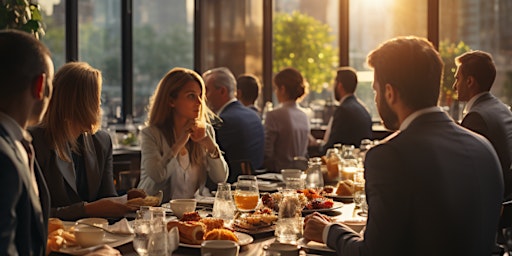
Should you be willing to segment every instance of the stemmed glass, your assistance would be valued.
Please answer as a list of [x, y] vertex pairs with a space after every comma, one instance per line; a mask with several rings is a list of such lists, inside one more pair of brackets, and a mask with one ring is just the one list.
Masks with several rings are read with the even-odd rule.
[[259, 192], [257, 180], [256, 176], [250, 175], [240, 175], [237, 182], [236, 187], [234, 194], [234, 198], [235, 204], [238, 210], [242, 212], [249, 212], [255, 210], [258, 204], [259, 200]]

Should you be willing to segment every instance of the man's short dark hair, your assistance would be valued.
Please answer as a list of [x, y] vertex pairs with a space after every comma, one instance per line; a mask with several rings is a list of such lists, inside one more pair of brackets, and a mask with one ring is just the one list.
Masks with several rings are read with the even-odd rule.
[[260, 83], [257, 77], [253, 75], [247, 74], [243, 74], [245, 75], [240, 75], [237, 79], [237, 89], [241, 91], [242, 93], [242, 100], [249, 102], [254, 102], [257, 98], [259, 94], [260, 87]]
[[492, 56], [488, 53], [482, 51], [473, 51], [467, 52], [456, 58], [455, 60], [460, 72], [464, 78], [471, 76], [477, 81], [482, 91], [489, 91], [493, 85], [496, 75], [496, 68]]
[[14, 30], [2, 30], [0, 33], [0, 81], [0, 98], [5, 99], [21, 93], [31, 86], [32, 82], [42, 73], [48, 73], [48, 66], [46, 58], [50, 56], [49, 50], [39, 41], [32, 35], [26, 32]]
[[356, 71], [354, 68], [350, 67], [341, 67], [337, 69], [336, 81], [342, 83], [344, 90], [348, 93], [354, 93], [356, 89], [358, 81]]
[[444, 64], [439, 54], [430, 42], [424, 38], [413, 36], [399, 37], [386, 41], [368, 55], [367, 61], [370, 67], [373, 67], [375, 71], [375, 77], [380, 84], [381, 90], [387, 83], [396, 88], [404, 103], [413, 110], [416, 110], [437, 105], [438, 100], [443, 69]]

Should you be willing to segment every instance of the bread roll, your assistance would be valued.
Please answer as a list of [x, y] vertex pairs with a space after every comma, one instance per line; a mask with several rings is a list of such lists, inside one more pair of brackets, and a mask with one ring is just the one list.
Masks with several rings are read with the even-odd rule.
[[206, 228], [205, 224], [195, 221], [184, 222], [182, 221], [169, 221], [167, 224], [167, 231], [174, 227], [178, 227], [180, 239], [180, 242], [186, 244], [199, 245], [202, 243]]
[[237, 242], [239, 242], [239, 240], [237, 236], [232, 231], [227, 229], [222, 228], [220, 229], [214, 229], [204, 235], [204, 240], [229, 240]]
[[133, 188], [127, 191], [127, 199], [129, 200], [135, 198], [146, 198], [147, 195], [144, 190], [135, 188]]
[[342, 196], [352, 196], [353, 192], [353, 186], [354, 188], [353, 181], [351, 180], [343, 180], [345, 181], [340, 181], [337, 186], [336, 193], [337, 195]]
[[63, 223], [60, 219], [56, 218], [49, 218], [48, 223], [48, 234], [52, 233], [54, 231], [60, 229], [64, 229]]
[[224, 221], [223, 219], [215, 218], [207, 217], [209, 218], [203, 218], [199, 220], [201, 222], [205, 224], [206, 226], [206, 230], [205, 232], [207, 233], [212, 230], [215, 229], [220, 229], [224, 227]]

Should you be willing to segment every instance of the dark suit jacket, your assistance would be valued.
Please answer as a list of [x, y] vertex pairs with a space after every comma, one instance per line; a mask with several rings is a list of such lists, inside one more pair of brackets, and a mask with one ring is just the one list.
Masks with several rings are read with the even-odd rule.
[[231, 183], [237, 181], [237, 177], [242, 173], [241, 168], [241, 161], [245, 161], [249, 160], [253, 169], [258, 169], [262, 167], [263, 163], [264, 137], [264, 131], [262, 123], [256, 112], [242, 105], [239, 101], [235, 101], [226, 106], [219, 116], [223, 122], [222, 126], [216, 129], [216, 140], [221, 150], [225, 153], [224, 157], [229, 167], [229, 173], [228, 182]]
[[333, 147], [334, 144], [338, 143], [350, 145], [355, 145], [355, 147], [359, 147], [362, 139], [372, 139], [372, 121], [369, 112], [357, 98], [356, 96], [352, 95], [346, 98], [341, 105], [337, 107], [333, 115], [333, 120], [330, 134], [328, 140], [322, 148], [321, 154], [325, 154], [326, 150]]
[[337, 249], [338, 254], [346, 256], [357, 255], [490, 255], [495, 239], [495, 233], [498, 222], [503, 192], [503, 182], [498, 159], [489, 142], [484, 138], [456, 124], [443, 112], [422, 114], [403, 131], [391, 135], [381, 144], [371, 149], [366, 155], [365, 164], [366, 191], [369, 208], [366, 231], [363, 239], [346, 227], [338, 225], [331, 226], [328, 235], [328, 245]]
[[496, 151], [501, 164], [505, 187], [505, 197], [511, 196], [512, 192], [512, 173], [511, 169], [512, 157], [512, 113], [508, 107], [490, 93], [486, 93], [477, 99], [463, 119], [461, 125], [480, 134], [487, 138], [491, 143]]
[[29, 172], [21, 157], [18, 152], [13, 140], [8, 136], [3, 127], [0, 126], [0, 192], [3, 196], [0, 196], [0, 255], [45, 255], [45, 251], [47, 240], [47, 228], [50, 203], [48, 191], [37, 162], [33, 165], [39, 191], [39, 198], [32, 188]]
[[106, 132], [100, 131], [93, 135], [88, 135], [84, 137], [84, 141], [92, 146], [89, 151], [83, 149], [87, 178], [87, 182], [89, 194], [87, 199], [81, 199], [77, 191], [76, 178], [72, 162], [67, 162], [59, 158], [48, 140], [44, 134], [44, 129], [40, 127], [34, 127], [30, 129], [33, 137], [33, 142], [36, 154], [36, 158], [40, 165], [48, 186], [52, 200], [51, 203], [51, 216], [60, 218], [66, 220], [74, 220], [85, 217], [83, 202], [92, 202], [102, 198], [108, 197], [117, 196], [113, 181], [112, 162], [112, 145], [110, 137]]

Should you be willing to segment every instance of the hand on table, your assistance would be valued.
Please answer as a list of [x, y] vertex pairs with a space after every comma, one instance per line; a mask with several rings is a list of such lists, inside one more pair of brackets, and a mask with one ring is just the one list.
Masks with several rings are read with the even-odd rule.
[[315, 212], [314, 213], [309, 215], [305, 217], [304, 224], [305, 225], [304, 230], [304, 237], [309, 240], [324, 243], [322, 239], [323, 232], [324, 228], [332, 222], [332, 220], [328, 217], [319, 213]]
[[90, 203], [85, 204], [85, 211], [88, 216], [95, 217], [121, 217], [128, 213], [132, 212], [138, 209], [138, 207], [130, 206], [120, 202], [114, 201], [108, 198], [104, 198]]

